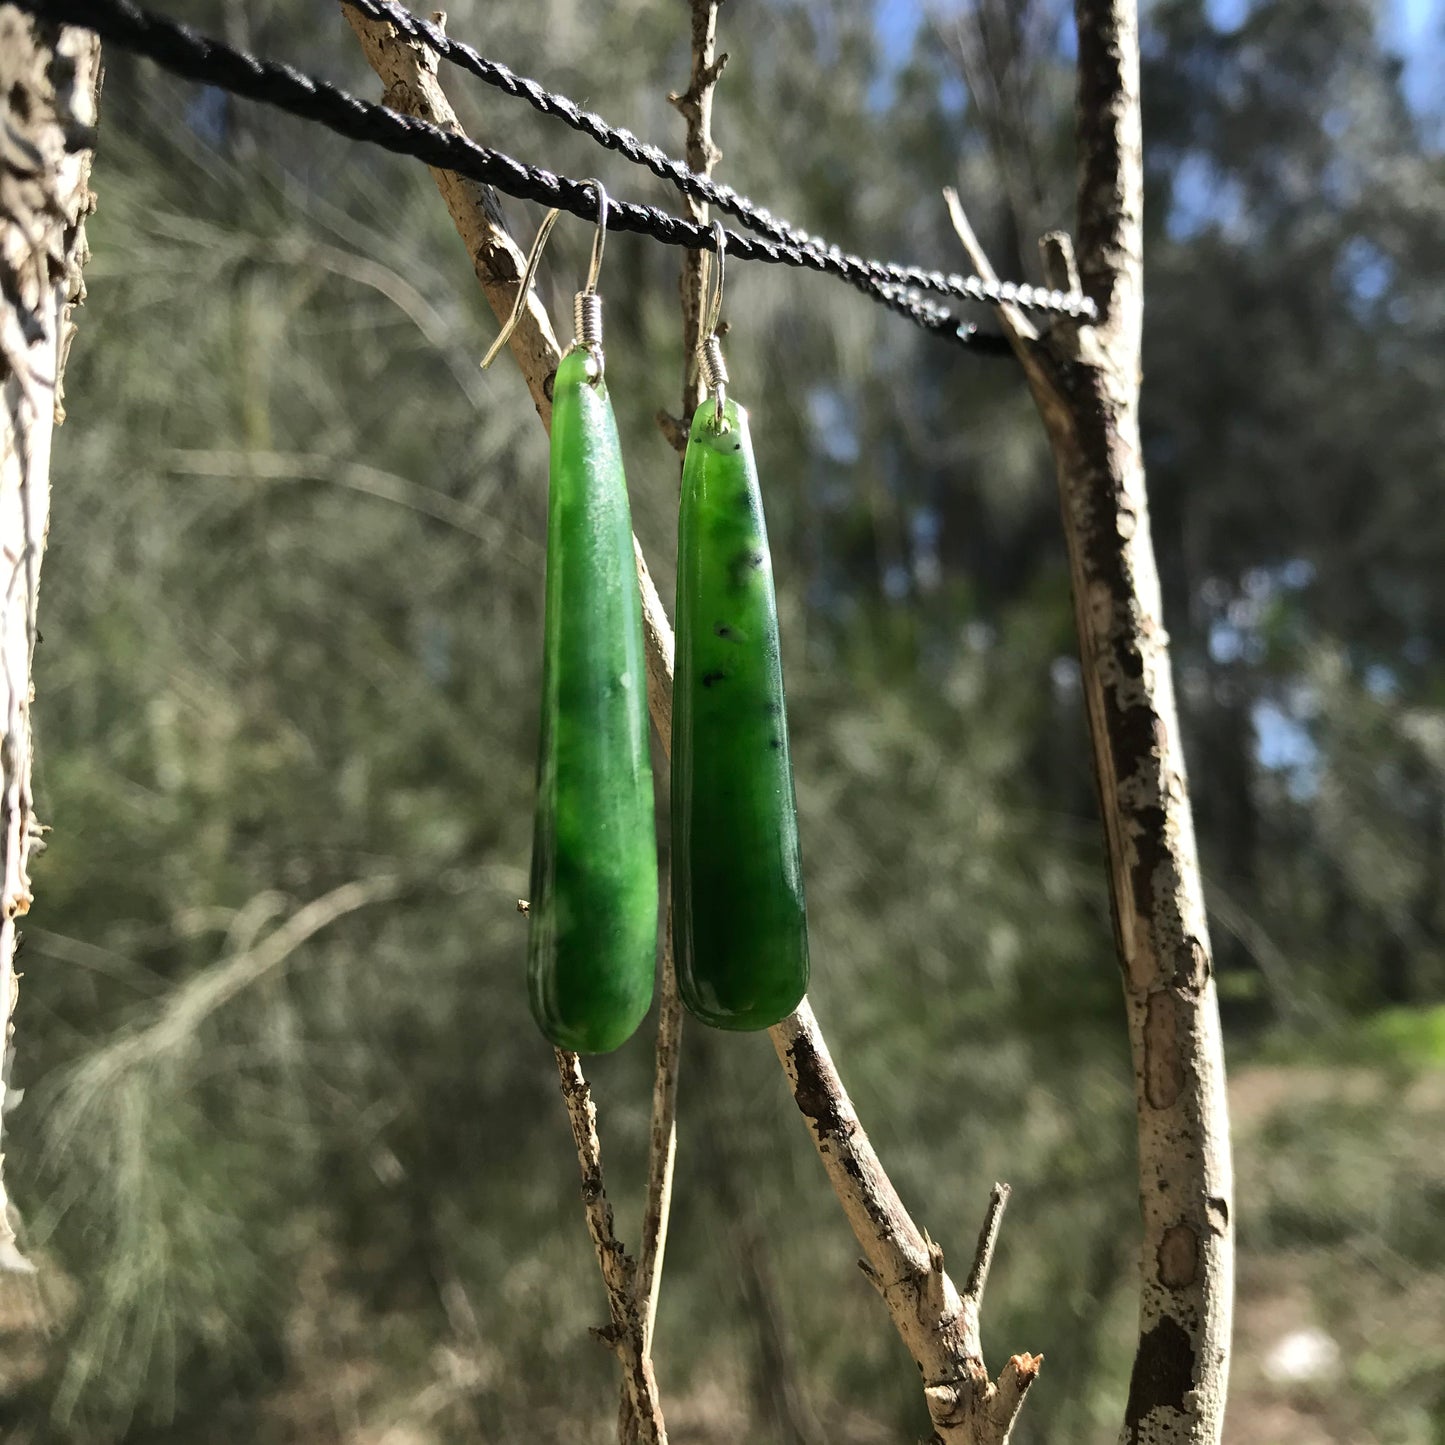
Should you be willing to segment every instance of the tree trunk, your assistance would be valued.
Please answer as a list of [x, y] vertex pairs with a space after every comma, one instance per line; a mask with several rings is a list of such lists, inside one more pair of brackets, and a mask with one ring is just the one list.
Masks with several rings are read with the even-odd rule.
[[[1042, 335], [1013, 307], [1001, 313], [1050, 438], [1058, 477], [1095, 774], [1107, 843], [1110, 895], [1134, 1066], [1143, 1234], [1139, 1336], [1122, 1436], [1123, 1445], [1217, 1445], [1222, 1433], [1233, 1297], [1232, 1181], [1222, 1043], [1210, 947], [1149, 515], [1139, 431], [1143, 297], [1143, 172], [1137, 0], [1074, 0], [1077, 30], [1078, 260], [1066, 235], [1042, 239], [1047, 285], [1086, 292], [1098, 310], [1094, 322], [1061, 322]], [[956, 229], [981, 274], [993, 272], [954, 196], [950, 195]]]
[[[99, 43], [87, 30], [43, 24], [9, 6], [0, 5], [0, 85], [5, 105], [5, 132], [0, 147], [0, 456], [0, 543], [4, 556], [3, 612], [0, 616], [0, 683], [3, 687], [4, 729], [0, 752], [0, 1011], [4, 1021], [4, 1066], [0, 1076], [0, 1122], [8, 1083], [18, 975], [14, 967], [18, 920], [31, 906], [28, 866], [32, 843], [41, 831], [33, 809], [31, 705], [39, 575], [49, 516], [51, 446], [54, 427], [63, 419], [62, 374], [73, 330], [69, 313], [85, 296], [80, 272], [86, 256], [84, 222], [94, 202], [88, 186], [99, 86]], [[0, 1268], [29, 1269], [18, 1249], [4, 1185], [0, 1174]]]
[[1142, 229], [1143, 177], [1137, 8], [1132, 0], [1078, 0], [1079, 267], [1084, 290], [1099, 304], [1098, 347], [1060, 361], [1046, 399], [1034, 385], [1055, 452], [1069, 552], [1084, 681], [1109, 858], [1111, 896], [1135, 1071], [1143, 1241], [1139, 1338], [1122, 1435], [1127, 1445], [1216, 1445], [1222, 1434], [1233, 1296], [1232, 1180], [1222, 1042], [1205, 911], [1150, 525], [1139, 431], [1143, 289]]

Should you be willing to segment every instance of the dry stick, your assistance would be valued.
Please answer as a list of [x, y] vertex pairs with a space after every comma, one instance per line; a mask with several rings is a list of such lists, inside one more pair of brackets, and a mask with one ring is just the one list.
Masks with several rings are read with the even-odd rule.
[[[587, 1219], [608, 1299], [611, 1322], [599, 1335], [618, 1355], [630, 1414], [645, 1445], [666, 1445], [666, 1431], [645, 1338], [643, 1319], [634, 1290], [637, 1268], [616, 1236], [612, 1210], [605, 1193], [595, 1107], [577, 1055], [558, 1049], [555, 1059], [579, 1161]], [[468, 251], [481, 286], [499, 320], [510, 315], [525, 260], [505, 228], [494, 191], [450, 173], [433, 169], [432, 174]], [[343, 4], [342, 11], [386, 89], [386, 105], [449, 130], [461, 130], [439, 82], [433, 53], [401, 36], [390, 24], [370, 21]], [[533, 292], [509, 342], [544, 426], [550, 431], [552, 384], [561, 353], [544, 307]], [[669, 641], [669, 673], [671, 631], [639, 549], [636, 553], [649, 653], [664, 633]], [[655, 703], [658, 693], [649, 661], [649, 697]]]
[[[937, 1439], [945, 1445], [1004, 1445], [1024, 1395], [1038, 1374], [1040, 1356], [1014, 1355], [993, 1384], [988, 1377], [979, 1343], [979, 1294], [959, 1293], [944, 1269], [942, 1251], [912, 1220], [888, 1179], [842, 1085], [807, 1001], [770, 1032], [797, 1105], [808, 1121], [820, 1159], [866, 1258], [865, 1264], [920, 1371]], [[447, 173], [433, 172], [495, 312], [509, 314], [521, 268], [521, 255], [500, 222], [491, 192]], [[434, 61], [385, 24], [369, 21], [342, 7], [386, 89], [386, 104], [450, 129], [458, 124], [437, 80]], [[664, 749], [670, 753], [674, 638], [641, 552], [637, 547], [652, 720]], [[533, 298], [529, 303], [530, 339], [513, 336], [512, 349], [545, 424], [550, 422], [549, 386], [559, 356], [543, 309]], [[586, 1181], [601, 1180], [594, 1127], [586, 1124], [590, 1099], [576, 1086], [575, 1061], [561, 1055], [563, 1084]], [[613, 1267], [621, 1252], [606, 1214], [587, 1201], [615, 1319], [632, 1320], [610, 1283], [627, 1272]], [[625, 1380], [652, 1386], [651, 1368], [629, 1330], [612, 1342], [623, 1357]], [[634, 1353], [645, 1368], [632, 1369]]]
[[229, 478], [285, 482], [316, 481], [344, 488], [410, 509], [487, 544], [483, 560], [502, 552], [520, 567], [532, 571], [545, 557], [544, 550], [531, 537], [521, 537], [485, 508], [456, 501], [451, 495], [372, 465], [342, 461], [324, 454], [224, 449], [177, 449], [168, 454], [167, 465], [176, 475], [203, 478]]
[[[1149, 518], [1138, 421], [1142, 308], [1142, 157], [1136, 0], [1075, 0], [1078, 37], [1079, 263], [1084, 289], [1100, 306], [1097, 326], [1065, 323], [1042, 338], [1014, 312], [1003, 316], [1049, 435], [1058, 476], [1096, 778], [1107, 843], [1111, 903], [1134, 1063], [1143, 1233], [1139, 1338], [1121, 1439], [1125, 1445], [1217, 1445], [1223, 1428], [1233, 1290], [1232, 1184], [1222, 1042], [1203, 898]], [[1041, 242], [1048, 285], [1067, 285], [1076, 276], [1069, 238], [1053, 233]], [[954, 196], [948, 197], [960, 238], [981, 275], [989, 265]]]
[[[641, 1242], [631, 1291], [640, 1337], [640, 1355], [651, 1370], [651, 1354], [670, 1214], [676, 1150], [676, 1120], [682, 1022], [682, 1008], [676, 984], [672, 931], [672, 908], [669, 900], [663, 943], [662, 976], [656, 1044], [647, 1178]], [[639, 1438], [631, 1386], [624, 1378], [619, 1407], [617, 1432], [620, 1445], [628, 1445]]]
[[[403, 887], [401, 880], [388, 874], [346, 883], [305, 904], [263, 938], [227, 954], [212, 967], [190, 976], [170, 993], [151, 1021], [119, 1035], [86, 1057], [75, 1073], [85, 1088], [99, 1092], [110, 1087], [125, 1072], [143, 1063], [177, 1053], [196, 1040], [202, 1025], [237, 996], [284, 967], [304, 944], [339, 920], [360, 909], [397, 898]], [[278, 895], [262, 894], [258, 899], [267, 904]]]
[[[717, 13], [721, 0], [691, 0], [691, 74], [685, 91], [667, 96], [685, 120], [685, 160], [691, 171], [710, 176], [721, 155], [710, 132], [715, 86], [727, 62], [727, 54], [716, 54]], [[706, 253], [685, 250], [679, 282], [683, 321], [684, 365], [682, 420], [685, 425], [703, 398], [703, 384], [696, 362], [704, 318]], [[684, 199], [688, 217], [702, 225], [708, 221], [708, 205], [689, 196]], [[685, 450], [686, 430], [673, 443], [680, 450]]]
[[881, 1295], [899, 1333], [920, 1370], [936, 1439], [946, 1445], [1005, 1445], [1025, 1394], [1038, 1375], [1042, 1356], [1012, 1355], [994, 1384], [983, 1361], [980, 1337], [980, 1303], [1008, 1189], [995, 1184], [970, 1275], [970, 1286], [961, 1294], [945, 1270], [943, 1251], [911, 1218], [876, 1156], [833, 1063], [806, 999], [797, 1012], [769, 1031], [799, 1108], [808, 1120], [820, 1158], [865, 1256], [859, 1265]]
[[672, 933], [672, 909], [669, 901], [664, 938], [649, 1147], [649, 1159], [642, 1233], [635, 1284], [636, 1303], [641, 1316], [643, 1350], [650, 1358], [669, 1221], [676, 1148], [676, 1122], [681, 1033], [683, 1020], [681, 1002], [677, 991]]
[[616, 1235], [612, 1208], [605, 1192], [595, 1107], [576, 1053], [554, 1050], [582, 1176], [582, 1195], [590, 1234], [595, 1247], [608, 1297], [611, 1321], [606, 1329], [593, 1332], [616, 1351], [623, 1373], [628, 1406], [641, 1440], [665, 1445], [667, 1438], [650, 1360], [642, 1344], [642, 1327], [634, 1287], [636, 1267]]
[[[0, 683], [4, 689], [3, 743], [0, 747], [0, 1022], [0, 1112], [5, 1101], [18, 979], [14, 966], [18, 920], [32, 903], [28, 870], [31, 845], [42, 830], [34, 814], [32, 788], [32, 665], [37, 632], [38, 585], [50, 507], [49, 467], [54, 426], [63, 420], [62, 375], [74, 329], [70, 311], [84, 299], [85, 218], [93, 208], [89, 179], [100, 75], [99, 45], [92, 33], [68, 27], [38, 29], [34, 20], [9, 6], [0, 6], [0, 91], [6, 141], [0, 154], [0, 536], [0, 597]], [[30, 1271], [16, 1244], [5, 1188], [0, 1180], [0, 1270]]]
[[[678, 1072], [683, 1014], [677, 988], [672, 931], [672, 909], [669, 901], [662, 971], [645, 1216], [638, 1258], [637, 1299], [643, 1313], [644, 1349], [650, 1353], [653, 1341], [675, 1161]], [[708, 175], [719, 154], [711, 142], [710, 125], [713, 87], [723, 65], [714, 61], [717, 0], [692, 0], [692, 71], [688, 91], [668, 97], [682, 111], [687, 123], [687, 161], [692, 168]], [[695, 355], [703, 321], [702, 252], [684, 251], [680, 287], [684, 328], [684, 397], [686, 401], [695, 371]], [[706, 221], [706, 207], [689, 200], [687, 209], [694, 220]]]

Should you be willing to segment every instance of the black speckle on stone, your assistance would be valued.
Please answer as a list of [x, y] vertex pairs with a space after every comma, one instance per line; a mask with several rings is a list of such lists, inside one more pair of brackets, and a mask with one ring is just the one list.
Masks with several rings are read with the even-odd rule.
[[750, 574], [759, 570], [763, 567], [765, 560], [764, 554], [751, 548], [734, 555], [729, 564], [729, 576], [732, 587], [737, 588], [742, 586]]
[[736, 632], [726, 624], [719, 622], [714, 625], [714, 634], [721, 639], [732, 642], [740, 642], [741, 640]]
[[781, 738], [774, 736], [769, 739], [769, 747], [773, 750], [780, 750], [782, 746]]
[[713, 685], [726, 679], [727, 674], [723, 671], [719, 670], [715, 670], [704, 674], [701, 679], [702, 686], [710, 689]]

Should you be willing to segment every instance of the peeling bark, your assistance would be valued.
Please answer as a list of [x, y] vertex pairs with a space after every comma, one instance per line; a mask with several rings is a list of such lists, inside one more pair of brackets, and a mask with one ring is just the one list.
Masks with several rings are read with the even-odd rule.
[[[18, 921], [31, 907], [29, 857], [42, 829], [34, 813], [32, 790], [32, 665], [37, 632], [38, 584], [49, 519], [51, 447], [54, 427], [63, 420], [63, 371], [74, 329], [70, 313], [84, 298], [82, 268], [87, 256], [84, 223], [93, 206], [89, 179], [100, 75], [99, 41], [86, 30], [42, 24], [12, 7], [0, 5], [0, 89], [5, 121], [0, 140], [0, 546], [4, 560], [3, 610], [0, 614], [0, 672], [3, 676], [4, 734], [0, 746], [0, 1017], [4, 1017], [0, 1112], [3, 1121], [19, 975], [14, 968]], [[0, 1181], [0, 1269], [29, 1270], [17, 1246], [4, 1186]]]

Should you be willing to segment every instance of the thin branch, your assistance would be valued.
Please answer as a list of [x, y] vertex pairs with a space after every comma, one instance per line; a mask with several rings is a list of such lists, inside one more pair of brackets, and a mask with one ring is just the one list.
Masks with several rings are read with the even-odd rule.
[[[1078, 263], [1066, 238], [1054, 233], [1041, 242], [1049, 284], [1063, 288], [1077, 275], [1099, 308], [1099, 324], [1061, 323], [1041, 338], [1008, 308], [1002, 318], [1049, 435], [1057, 469], [1095, 774], [1107, 845], [1110, 896], [1134, 1066], [1143, 1236], [1139, 1336], [1122, 1436], [1123, 1445], [1217, 1445], [1223, 1431], [1233, 1293], [1232, 1174], [1218, 1005], [1149, 513], [1139, 429], [1143, 172], [1136, 0], [1077, 0]], [[964, 248], [981, 274], [988, 263], [954, 195], [948, 205]]]
[[456, 500], [448, 494], [369, 464], [347, 461], [322, 454], [264, 451], [175, 449], [168, 454], [169, 470], [184, 476], [280, 481], [317, 481], [351, 490], [407, 508], [488, 544], [488, 555], [501, 553], [520, 566], [534, 570], [545, 554], [531, 538], [519, 534], [483, 510]]
[[[997, 275], [987, 255], [978, 241], [956, 191], [951, 187], [946, 187], [943, 192], [951, 222], [965, 249], [982, 278], [990, 283], [997, 282]], [[1031, 321], [1016, 307], [1000, 306], [999, 311], [1011, 338], [1019, 338], [1031, 342], [1038, 340], [1038, 333]]]
[[[5, 140], [0, 157], [0, 548], [4, 585], [0, 589], [0, 684], [3, 688], [0, 755], [0, 1119], [5, 1108], [19, 975], [14, 967], [19, 921], [31, 905], [29, 864], [32, 847], [43, 831], [34, 813], [32, 786], [32, 663], [37, 638], [38, 586], [50, 511], [50, 460], [54, 427], [63, 421], [63, 373], [74, 329], [70, 313], [84, 299], [85, 219], [94, 206], [89, 180], [100, 76], [99, 44], [88, 31], [42, 25], [10, 6], [0, 6], [0, 102]], [[0, 1271], [31, 1272], [18, 1247], [5, 1188], [0, 1178]]]
[[[490, 188], [435, 168], [430, 171], [470, 257], [486, 298], [499, 321], [509, 317], [526, 259], [505, 227], [496, 195]], [[436, 56], [422, 45], [408, 40], [387, 23], [369, 20], [344, 3], [339, 7], [385, 88], [384, 101], [390, 108], [459, 134], [462, 130], [438, 80]], [[544, 427], [550, 432], [552, 382], [562, 352], [545, 308], [533, 289], [508, 343]], [[635, 548], [651, 670], [660, 637], [667, 637], [669, 678], [671, 629], [639, 547]], [[661, 735], [667, 736], [658, 719], [659, 700], [650, 686], [650, 704]]]
[[[820, 1158], [865, 1256], [859, 1264], [880, 1294], [899, 1333], [918, 1366], [937, 1441], [945, 1445], [1005, 1445], [1026, 1391], [1037, 1376], [1042, 1357], [1015, 1355], [994, 1384], [982, 1359], [978, 1294], [960, 1293], [944, 1267], [944, 1251], [912, 1219], [886, 1174], [860, 1122], [805, 999], [797, 1012], [769, 1031], [799, 1108], [807, 1120]], [[996, 1185], [982, 1236], [990, 1255], [1002, 1209]]]
[[[526, 258], [507, 231], [496, 194], [490, 188], [450, 172], [430, 169], [469, 255], [486, 298], [500, 321], [509, 316]], [[389, 107], [458, 134], [462, 130], [437, 78], [437, 59], [432, 52], [400, 35], [391, 25], [369, 20], [344, 4], [341, 11], [361, 43], [368, 60], [386, 88], [383, 100]], [[543, 424], [550, 428], [551, 381], [561, 354], [547, 311], [533, 290], [509, 342]]]
[[664, 937], [649, 1146], [649, 1156], [644, 1213], [635, 1289], [638, 1308], [642, 1315], [643, 1349], [650, 1358], [669, 1224], [677, 1137], [676, 1124], [681, 1037], [683, 1012], [677, 987], [672, 934], [672, 909], [668, 905]]
[[[749, 1377], [751, 1415], [766, 1422], [768, 1439], [779, 1445], [823, 1445], [824, 1437], [801, 1383], [785, 1317], [780, 1286], [775, 1274], [755, 1191], [748, 1184], [749, 1162], [753, 1155], [750, 1131], [724, 1090], [716, 1087], [715, 1065], [718, 1055], [730, 1047], [731, 1039], [705, 1038], [694, 1052], [694, 1068], [703, 1112], [699, 1129], [708, 1146], [699, 1152], [699, 1186], [730, 1245], [739, 1299], [749, 1319], [752, 1366]], [[752, 1429], [749, 1438], [766, 1432]]]
[[196, 1043], [201, 1026], [231, 1000], [284, 966], [298, 949], [318, 933], [354, 911], [396, 897], [403, 885], [392, 875], [351, 881], [305, 904], [257, 943], [222, 957], [214, 966], [190, 977], [172, 990], [148, 1022], [124, 1029], [102, 1047], [86, 1056], [74, 1070], [64, 1091], [70, 1104], [58, 1109], [46, 1150], [58, 1151], [67, 1139], [66, 1115], [73, 1119], [113, 1092], [126, 1075], [147, 1064], [180, 1058]]
[[172, 992], [155, 1020], [92, 1057], [99, 1059], [113, 1051], [128, 1061], [168, 1054], [194, 1038], [201, 1024], [232, 999], [281, 967], [305, 942], [349, 913], [396, 897], [403, 886], [398, 878], [387, 875], [345, 883], [303, 906], [259, 942], [225, 958], [214, 967], [192, 976]]
[[[651, 1354], [670, 1211], [676, 1144], [676, 1120], [683, 1011], [678, 995], [672, 935], [672, 908], [668, 904], [663, 954], [646, 1198], [636, 1286], [638, 1306], [643, 1315], [643, 1353]], [[726, 57], [715, 59], [717, 0], [692, 0], [692, 70], [686, 100], [671, 96], [686, 120], [686, 158], [693, 169], [709, 175], [720, 155], [711, 138], [713, 91]], [[684, 398], [693, 386], [694, 358], [702, 328], [705, 299], [700, 268], [702, 252], [684, 251], [680, 283], [684, 331]], [[689, 213], [698, 221], [706, 220], [706, 207], [689, 200]], [[630, 1422], [622, 1421], [622, 1439], [631, 1438]]]
[[[686, 125], [685, 160], [691, 171], [710, 176], [722, 154], [713, 141], [711, 122], [715, 88], [728, 56], [716, 54], [717, 18], [720, 0], [691, 0], [691, 69], [688, 87], [682, 92], [667, 96], [683, 117]], [[696, 365], [705, 301], [703, 284], [708, 259], [703, 251], [684, 251], [679, 284], [683, 321], [683, 349], [684, 359], [682, 437], [673, 439], [676, 450], [685, 451], [686, 425], [704, 393]], [[708, 222], [708, 205], [689, 196], [685, 200], [688, 217], [700, 224]]]
[[289, 240], [267, 247], [290, 266], [308, 263], [339, 277], [374, 290], [389, 301], [412, 323], [452, 372], [459, 386], [474, 405], [481, 406], [485, 392], [479, 371], [458, 356], [453, 325], [429, 303], [421, 289], [384, 263], [339, 247], [319, 242], [300, 243]]
[[649, 1445], [665, 1445], [667, 1438], [651, 1364], [643, 1344], [642, 1322], [634, 1289], [636, 1267], [616, 1235], [612, 1208], [605, 1191], [595, 1106], [577, 1054], [556, 1049], [556, 1061], [581, 1172], [583, 1201], [589, 1230], [595, 1248], [608, 1299], [612, 1323], [596, 1334], [618, 1354], [632, 1419], [639, 1423], [641, 1439]]
[[991, 1192], [988, 1210], [980, 1232], [973, 1263], [964, 1292], [966, 1296], [980, 1305], [1001, 1229], [1002, 1218], [1011, 1193], [1010, 1185], [995, 1182]]

